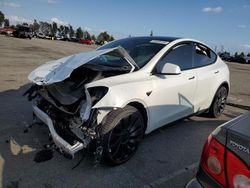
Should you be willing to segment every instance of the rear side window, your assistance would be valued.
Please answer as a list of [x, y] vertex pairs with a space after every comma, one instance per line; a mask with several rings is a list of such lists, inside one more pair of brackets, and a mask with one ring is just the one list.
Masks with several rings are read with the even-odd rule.
[[208, 48], [204, 46], [199, 44], [195, 44], [194, 57], [194, 67], [200, 67], [212, 64], [216, 61], [216, 55], [213, 51]]
[[192, 55], [193, 45], [188, 43], [189, 44], [181, 44], [172, 48], [170, 52], [169, 52], [160, 60], [156, 66], [157, 71], [161, 71], [164, 65], [167, 63], [175, 64], [179, 66], [181, 70], [185, 70], [193, 68], [192, 67]]

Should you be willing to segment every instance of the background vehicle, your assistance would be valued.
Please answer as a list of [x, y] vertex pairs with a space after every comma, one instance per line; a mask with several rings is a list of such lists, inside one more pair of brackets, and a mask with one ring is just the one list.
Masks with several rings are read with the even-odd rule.
[[36, 36], [36, 37], [41, 39], [45, 39], [45, 35], [42, 33], [38, 33]]
[[17, 26], [16, 30], [12, 33], [14, 37], [21, 38], [27, 38], [31, 39], [32, 37], [32, 33], [31, 29], [27, 26], [21, 25], [17, 25]]
[[244, 64], [246, 63], [246, 59], [243, 57], [235, 57], [234, 56], [233, 61], [236, 62]]
[[75, 42], [79, 43], [79, 39], [74, 37], [73, 37], [68, 40], [71, 42]]
[[6, 28], [0, 28], [0, 34], [8, 35], [12, 35], [15, 30], [15, 29], [8, 27], [4, 27]]
[[[208, 112], [213, 117], [218, 117], [223, 112], [229, 89], [229, 71], [227, 66], [209, 47], [198, 41], [190, 39], [183, 39], [171, 37], [132, 37], [108, 43], [95, 51], [77, 54], [70, 56], [42, 65], [30, 73], [29, 78], [34, 84], [26, 93], [29, 99], [34, 101], [33, 109], [36, 116], [48, 125], [55, 143], [64, 152], [72, 156], [78, 151], [87, 146], [93, 141], [97, 141], [96, 153], [99, 153], [108, 162], [115, 165], [124, 163], [134, 155], [144, 134], [147, 134], [160, 127], [169, 123], [196, 113]], [[66, 137], [57, 134], [63, 132], [72, 136]]]
[[232, 58], [234, 57], [230, 56], [230, 53], [224, 52], [225, 53], [220, 53], [219, 55], [222, 60], [230, 62], [231, 60], [232, 62]]
[[199, 170], [197, 174], [195, 179], [191, 180], [186, 187], [189, 188], [202, 188], [200, 187], [208, 188], [213, 187], [246, 188], [250, 188], [250, 152], [249, 154], [250, 146], [250, 129], [249, 125], [250, 119], [250, 112], [246, 113], [226, 123], [214, 130], [212, 134], [208, 138], [204, 146], [201, 158]]
[[50, 40], [52, 40], [53, 35], [45, 35], [45, 39]]
[[92, 45], [93, 43], [93, 41], [91, 40], [81, 39], [78, 41], [82, 44]]
[[246, 64], [250, 64], [250, 57], [245, 57], [245, 62]]

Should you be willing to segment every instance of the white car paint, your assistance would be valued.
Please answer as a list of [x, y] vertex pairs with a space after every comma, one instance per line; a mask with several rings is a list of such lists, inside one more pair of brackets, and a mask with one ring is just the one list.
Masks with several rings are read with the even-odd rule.
[[222, 60], [218, 57], [217, 62], [211, 65], [195, 69], [195, 70], [197, 77], [197, 86], [195, 98], [195, 102], [196, 110], [202, 110], [208, 108], [210, 105], [215, 93], [221, 84], [222, 83], [226, 81], [229, 83], [229, 72], [228, 68]]
[[[159, 60], [170, 48], [181, 42], [190, 41], [202, 43], [192, 39], [178, 39], [169, 43], [161, 50], [142, 68], [138, 71], [133, 72], [133, 70], [129, 73], [98, 80], [85, 85], [86, 93], [90, 87], [104, 86], [109, 88], [108, 93], [96, 104], [92, 108], [100, 109], [100, 113], [97, 118], [100, 123], [108, 112], [117, 108], [122, 108], [132, 102], [137, 102], [143, 105], [147, 112], [147, 120], [148, 118], [146, 133], [147, 134], [161, 126], [202, 110], [209, 108], [215, 94], [220, 85], [225, 81], [229, 86], [229, 71], [227, 65], [218, 57], [214, 64], [207, 66], [183, 71], [178, 75], [153, 75], [152, 71]], [[39, 85], [48, 85], [66, 79], [74, 69], [85, 63], [90, 59], [114, 49], [109, 49], [111, 50], [98, 51], [83, 53], [76, 59], [71, 56], [59, 60], [54, 62], [48, 66], [46, 64], [36, 69], [29, 75], [29, 79], [33, 82]], [[71, 66], [71, 60], [74, 60], [77, 65], [75, 66]], [[134, 68], [134, 63], [129, 62], [133, 68]], [[131, 57], [125, 56], [129, 59]], [[149, 97], [147, 93], [150, 93]]]

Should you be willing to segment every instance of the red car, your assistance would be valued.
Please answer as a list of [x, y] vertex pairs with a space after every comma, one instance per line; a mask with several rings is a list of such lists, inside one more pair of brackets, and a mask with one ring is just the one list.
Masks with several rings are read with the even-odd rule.
[[86, 44], [89, 45], [93, 44], [93, 41], [92, 40], [80, 39], [80, 41], [78, 41], [82, 44]]
[[11, 28], [6, 27], [4, 28], [0, 28], [0, 34], [11, 34], [16, 30]]

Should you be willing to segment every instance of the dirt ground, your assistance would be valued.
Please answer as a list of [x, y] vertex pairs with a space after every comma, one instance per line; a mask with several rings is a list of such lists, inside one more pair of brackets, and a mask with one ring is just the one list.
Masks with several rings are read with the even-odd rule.
[[[0, 100], [1, 104], [0, 113], [0, 187], [43, 187], [47, 188], [58, 187], [174, 187], [181, 187], [194, 175], [197, 168], [203, 143], [211, 131], [219, 125], [246, 111], [235, 107], [227, 106], [223, 115], [217, 119], [213, 119], [195, 116], [178, 122], [173, 125], [162, 128], [145, 137], [137, 153], [130, 161], [123, 165], [116, 167], [109, 167], [102, 165], [93, 168], [93, 159], [87, 156], [76, 169], [72, 169], [82, 157], [81, 152], [76, 155], [75, 159], [71, 160], [65, 158], [55, 151], [51, 160], [41, 163], [35, 163], [34, 158], [36, 153], [43, 149], [44, 144], [48, 144], [48, 132], [47, 127], [38, 125], [28, 128], [32, 121], [31, 120], [32, 109], [28, 101], [22, 95], [29, 85], [27, 78], [28, 73], [39, 65], [45, 62], [76, 53], [95, 49], [97, 46], [89, 46], [75, 43], [59, 41], [53, 41], [38, 39], [21, 39], [6, 37], [0, 35]], [[250, 65], [246, 65], [231, 63], [229, 65], [231, 76], [231, 92], [229, 98], [229, 102], [246, 105], [250, 105]]]
[[48, 61], [58, 59], [65, 56], [85, 51], [89, 51], [94, 49], [98, 46], [92, 45], [84, 45], [76, 43], [67, 42], [61, 41], [53, 41], [33, 38], [32, 40], [27, 40], [9, 37], [2, 36], [0, 35], [0, 68], [0, 78], [1, 82], [0, 91], [11, 89], [16, 89], [22, 85], [26, 84], [28, 82], [27, 77], [28, 73], [32, 70], [39, 65], [44, 63]]
[[230, 71], [230, 79], [231, 89], [229, 97], [228, 102], [230, 102], [243, 105], [250, 106], [250, 64], [245, 64], [231, 63], [232, 62], [228, 63]]

